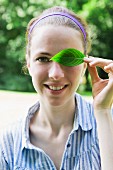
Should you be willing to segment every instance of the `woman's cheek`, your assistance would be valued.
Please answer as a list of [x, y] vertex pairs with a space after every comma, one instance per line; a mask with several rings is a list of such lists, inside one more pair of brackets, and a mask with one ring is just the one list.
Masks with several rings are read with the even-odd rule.
[[82, 65], [78, 65], [80, 66], [70, 67], [70, 72], [71, 72], [78, 75], [82, 73], [83, 67]]

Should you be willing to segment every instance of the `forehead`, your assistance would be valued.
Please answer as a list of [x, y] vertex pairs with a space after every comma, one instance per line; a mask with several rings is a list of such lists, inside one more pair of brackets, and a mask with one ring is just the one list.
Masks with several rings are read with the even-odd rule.
[[56, 46], [60, 50], [67, 48], [75, 48], [81, 51], [83, 51], [83, 45], [81, 33], [79, 31], [69, 27], [65, 26], [61, 26], [45, 25], [47, 26], [36, 27], [33, 31], [31, 37], [31, 49], [46, 48], [50, 48], [48, 47], [54, 48], [52, 47], [56, 48]]

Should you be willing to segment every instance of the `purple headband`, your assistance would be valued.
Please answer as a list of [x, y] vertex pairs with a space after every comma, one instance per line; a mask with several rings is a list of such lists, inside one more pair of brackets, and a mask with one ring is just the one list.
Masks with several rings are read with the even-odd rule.
[[41, 17], [40, 19], [36, 20], [30, 28], [29, 33], [29, 37], [30, 39], [30, 35], [32, 31], [37, 24], [37, 23], [43, 19], [48, 18], [46, 17], [57, 15], [64, 16], [70, 19], [75, 23], [76, 23], [82, 32], [84, 37], [84, 42], [86, 42], [86, 33], [83, 26], [82, 25], [77, 19], [66, 13], [60, 12], [56, 12], [54, 13], [50, 13], [46, 15]]

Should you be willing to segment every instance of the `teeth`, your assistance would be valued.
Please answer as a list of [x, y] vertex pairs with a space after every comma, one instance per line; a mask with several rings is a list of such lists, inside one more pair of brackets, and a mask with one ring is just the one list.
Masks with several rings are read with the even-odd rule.
[[54, 87], [55, 86], [50, 86], [48, 87], [52, 90], [60, 90], [64, 88], [64, 86]]

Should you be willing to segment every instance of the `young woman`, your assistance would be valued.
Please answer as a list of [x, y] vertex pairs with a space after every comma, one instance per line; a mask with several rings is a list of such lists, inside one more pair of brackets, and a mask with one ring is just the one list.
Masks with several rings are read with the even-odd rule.
[[[65, 8], [61, 7], [54, 7], [44, 11], [39, 17], [35, 18], [28, 24], [27, 33], [27, 44], [26, 57], [27, 67], [32, 80], [33, 85], [38, 94], [38, 102], [30, 108], [25, 118], [9, 128], [1, 135], [0, 144], [0, 169], [3, 170], [68, 170], [100, 170], [102, 166], [104, 170], [107, 162], [111, 169], [111, 160], [113, 156], [111, 144], [106, 150], [103, 146], [103, 138], [105, 143], [104, 144], [108, 146], [108, 142], [104, 136], [100, 131], [104, 125], [104, 131], [108, 133], [109, 122], [106, 115], [109, 114], [112, 105], [113, 87], [113, 61], [90, 57], [84, 59], [84, 63], [71, 67], [65, 66], [56, 62], [50, 61], [50, 58], [59, 52], [64, 49], [73, 48], [78, 50], [87, 55], [90, 47], [90, 41], [86, 24], [82, 19], [72, 12]], [[93, 106], [84, 100], [82, 98], [76, 91], [85, 72], [87, 65], [92, 79], [93, 98], [94, 96]], [[97, 75], [96, 66], [99, 66], [109, 73], [109, 80], [103, 80]], [[105, 160], [102, 155], [102, 165], [101, 164], [101, 153], [105, 150], [107, 154]], [[106, 119], [106, 125], [101, 124], [101, 119]], [[109, 140], [112, 140], [111, 132], [109, 130]], [[106, 159], [108, 155], [110, 150], [110, 159]], [[100, 146], [99, 146], [98, 135], [100, 139]], [[99, 134], [97, 135], [97, 129]]]

